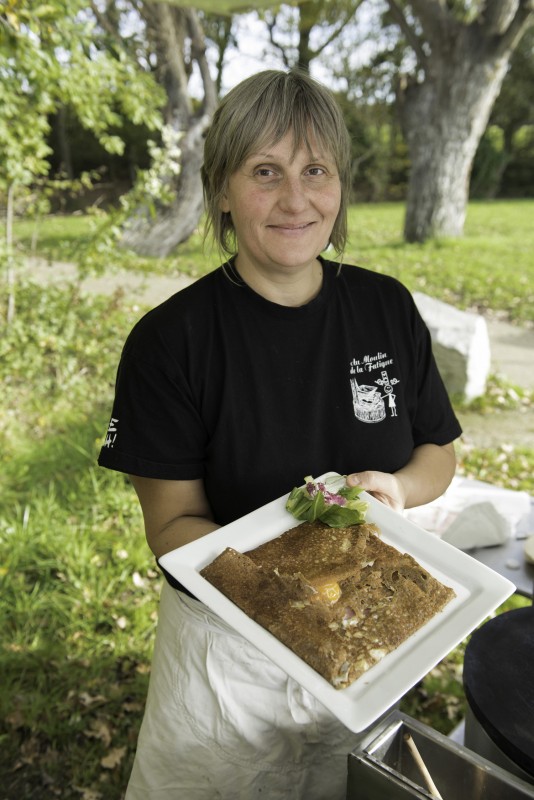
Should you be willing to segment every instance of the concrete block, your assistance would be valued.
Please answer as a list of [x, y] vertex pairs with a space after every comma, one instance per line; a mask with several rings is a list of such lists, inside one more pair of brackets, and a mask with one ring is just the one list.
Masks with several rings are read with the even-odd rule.
[[413, 295], [419, 311], [431, 334], [434, 356], [449, 395], [461, 395], [468, 401], [484, 394], [491, 365], [491, 351], [487, 325], [483, 317], [475, 313], [462, 311], [448, 304], [430, 297], [417, 291]]

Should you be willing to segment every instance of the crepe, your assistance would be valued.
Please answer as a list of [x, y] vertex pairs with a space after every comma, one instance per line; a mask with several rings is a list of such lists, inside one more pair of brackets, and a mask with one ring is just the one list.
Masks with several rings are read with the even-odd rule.
[[262, 545], [243, 554], [229, 547], [201, 571], [201, 575], [230, 599], [249, 616], [273, 634], [335, 687], [339, 689], [349, 685], [426, 623], [455, 596], [454, 591], [437, 580], [410, 556], [383, 542], [375, 525], [362, 524], [344, 528], [331, 528], [319, 522], [305, 522]]

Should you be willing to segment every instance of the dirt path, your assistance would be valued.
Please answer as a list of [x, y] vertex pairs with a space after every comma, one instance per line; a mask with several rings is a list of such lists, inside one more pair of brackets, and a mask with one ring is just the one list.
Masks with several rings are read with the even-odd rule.
[[[95, 294], [111, 294], [119, 290], [123, 291], [126, 301], [141, 306], [153, 307], [192, 282], [190, 277], [179, 274], [168, 277], [163, 275], [151, 275], [147, 276], [133, 271], [122, 270], [105, 275], [88, 277], [81, 282], [82, 291]], [[66, 284], [77, 280], [78, 274], [76, 265], [63, 262], [55, 262], [51, 264], [44, 259], [28, 258], [20, 274], [44, 285], [57, 284]]]

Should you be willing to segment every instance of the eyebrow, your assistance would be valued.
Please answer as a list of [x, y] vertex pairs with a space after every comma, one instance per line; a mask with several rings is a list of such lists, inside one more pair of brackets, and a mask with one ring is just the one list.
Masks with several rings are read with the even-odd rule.
[[[276, 154], [270, 153], [263, 153], [252, 153], [244, 160], [247, 161], [254, 159], [266, 159], [276, 161], [280, 158]], [[311, 161], [330, 160], [334, 160], [332, 156], [320, 154], [315, 154], [311, 153], [309, 157]]]

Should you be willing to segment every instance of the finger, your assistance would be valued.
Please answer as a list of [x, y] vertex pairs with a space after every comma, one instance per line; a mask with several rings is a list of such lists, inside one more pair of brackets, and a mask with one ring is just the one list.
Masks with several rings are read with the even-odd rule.
[[379, 477], [383, 473], [377, 473], [373, 471], [363, 471], [363, 472], [348, 474], [346, 481], [348, 485], [354, 487], [358, 486], [369, 491], [376, 489], [383, 489], [383, 479], [381, 482]]

